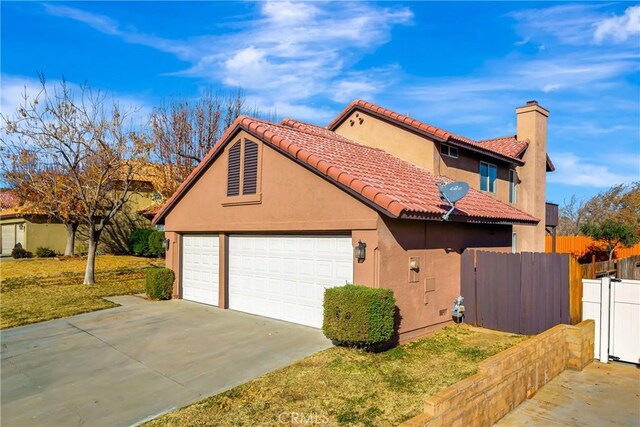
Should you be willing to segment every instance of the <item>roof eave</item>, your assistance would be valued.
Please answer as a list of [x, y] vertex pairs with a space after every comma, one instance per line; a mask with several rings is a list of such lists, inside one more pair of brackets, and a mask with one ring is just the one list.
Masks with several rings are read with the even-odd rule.
[[[541, 220], [533, 219], [529, 220], [509, 218], [491, 218], [452, 214], [449, 218], [449, 222], [470, 223], [477, 224], [500, 225], [537, 225]], [[423, 220], [444, 221], [441, 217], [445, 214], [439, 214], [423, 212], [405, 211], [400, 215], [400, 219]]]

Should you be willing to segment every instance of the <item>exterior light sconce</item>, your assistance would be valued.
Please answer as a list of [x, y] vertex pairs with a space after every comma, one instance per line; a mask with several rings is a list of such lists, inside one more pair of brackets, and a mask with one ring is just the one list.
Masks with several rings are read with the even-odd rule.
[[359, 241], [357, 245], [354, 249], [354, 258], [356, 258], [359, 264], [360, 263], [364, 262], [364, 261], [366, 257], [366, 243]]
[[18, 226], [19, 230], [24, 230], [24, 224], [19, 224]]
[[162, 245], [165, 251], [167, 251], [169, 248], [170, 244], [170, 240], [168, 239], [164, 239]]

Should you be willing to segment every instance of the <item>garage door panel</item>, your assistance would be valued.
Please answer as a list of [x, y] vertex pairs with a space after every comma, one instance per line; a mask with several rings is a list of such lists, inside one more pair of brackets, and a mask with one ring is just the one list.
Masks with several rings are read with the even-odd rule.
[[218, 306], [219, 281], [219, 239], [218, 235], [184, 235], [182, 243], [183, 248], [182, 267], [182, 299]]
[[325, 288], [342, 285], [347, 281], [352, 282], [353, 269], [351, 237], [347, 236], [230, 236], [229, 243], [230, 252], [229, 261], [229, 304], [232, 309], [320, 328], [322, 324], [322, 305]]

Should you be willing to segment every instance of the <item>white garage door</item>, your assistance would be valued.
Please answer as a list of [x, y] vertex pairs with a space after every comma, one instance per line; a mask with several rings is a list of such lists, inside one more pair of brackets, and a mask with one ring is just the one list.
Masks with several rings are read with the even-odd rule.
[[9, 225], [2, 225], [1, 228], [2, 250], [2, 255], [11, 255], [12, 250], [16, 243], [16, 234], [15, 230], [16, 228], [14, 223]]
[[322, 326], [323, 313], [322, 308], [325, 288], [339, 286], [353, 282], [353, 250], [350, 236], [243, 236], [229, 237], [229, 308], [249, 313], [319, 328]]
[[183, 248], [182, 265], [182, 299], [218, 306], [219, 282], [219, 235], [184, 235], [182, 241]]

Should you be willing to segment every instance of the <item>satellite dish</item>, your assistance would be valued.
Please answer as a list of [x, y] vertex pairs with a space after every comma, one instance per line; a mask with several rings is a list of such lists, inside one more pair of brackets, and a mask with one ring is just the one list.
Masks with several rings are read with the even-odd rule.
[[469, 185], [465, 182], [453, 182], [449, 183], [441, 182], [437, 182], [436, 184], [439, 190], [441, 200], [451, 206], [451, 208], [447, 213], [442, 216], [443, 220], [448, 220], [449, 216], [455, 209], [455, 204], [460, 200], [465, 197], [469, 190]]

